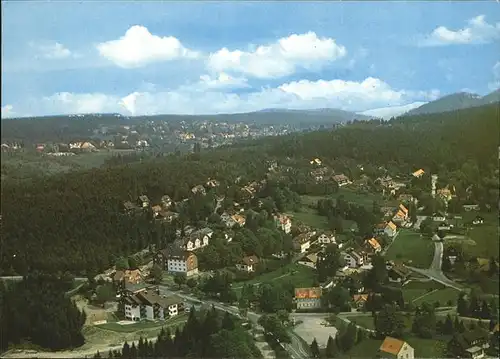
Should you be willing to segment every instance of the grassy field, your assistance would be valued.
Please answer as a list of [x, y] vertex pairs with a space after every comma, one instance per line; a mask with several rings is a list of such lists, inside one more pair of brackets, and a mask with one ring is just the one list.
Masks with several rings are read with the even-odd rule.
[[322, 229], [327, 230], [328, 228], [328, 222], [327, 218], [318, 214], [315, 209], [310, 208], [306, 206], [303, 206], [300, 211], [287, 213], [291, 218], [297, 220], [310, 227], [318, 229]]
[[434, 251], [434, 243], [429, 239], [421, 238], [420, 234], [406, 229], [401, 229], [399, 234], [385, 254], [386, 259], [402, 261], [412, 266], [419, 268], [428, 268], [432, 262]]
[[489, 258], [493, 254], [498, 254], [500, 250], [498, 236], [498, 220], [497, 213], [464, 213], [462, 216], [464, 221], [471, 221], [477, 214], [485, 219], [483, 225], [474, 226], [470, 231], [468, 235], [475, 244], [471, 242], [465, 243], [464, 248], [467, 252], [474, 256], [485, 258]]
[[117, 154], [126, 154], [131, 152], [131, 150], [116, 150], [104, 151], [84, 153], [66, 157], [55, 157], [42, 155], [31, 152], [23, 152], [11, 154], [5, 153], [0, 154], [2, 163], [1, 172], [2, 179], [24, 179], [42, 175], [49, 175], [77, 170], [87, 169], [100, 166], [109, 158]]
[[451, 300], [454, 306], [458, 297], [459, 291], [453, 288], [444, 288], [431, 292], [423, 297], [417, 299], [412, 303], [415, 305], [420, 305], [425, 302], [433, 304], [437, 301], [440, 303], [440, 306], [447, 306], [447, 302]]
[[315, 275], [315, 271], [311, 268], [298, 264], [290, 264], [275, 271], [266, 273], [256, 277], [248, 281], [235, 283], [233, 288], [239, 297], [241, 290], [245, 284], [257, 285], [261, 283], [270, 282], [277, 283], [292, 282], [297, 287], [311, 287], [314, 283]]
[[98, 328], [106, 330], [117, 331], [115, 332], [131, 333], [139, 331], [144, 330], [154, 329], [164, 327], [175, 327], [183, 324], [187, 321], [188, 315], [186, 314], [182, 314], [166, 321], [153, 322], [149, 321], [142, 321], [134, 324], [122, 325], [115, 322], [108, 323], [97, 325]]
[[430, 293], [435, 290], [440, 290], [445, 288], [444, 286], [436, 282], [432, 281], [427, 281], [423, 282], [417, 281], [411, 281], [402, 287], [403, 297], [405, 302], [412, 302], [416, 301], [419, 297], [426, 296]]
[[380, 193], [373, 193], [359, 192], [346, 188], [340, 188], [338, 192], [330, 195], [319, 196], [315, 196], [305, 195], [301, 196], [303, 204], [306, 206], [311, 205], [315, 205], [319, 199], [336, 199], [342, 195], [346, 201], [367, 207], [371, 210], [373, 203], [373, 201], [377, 201], [382, 206], [396, 205], [399, 203], [394, 200], [385, 200]]

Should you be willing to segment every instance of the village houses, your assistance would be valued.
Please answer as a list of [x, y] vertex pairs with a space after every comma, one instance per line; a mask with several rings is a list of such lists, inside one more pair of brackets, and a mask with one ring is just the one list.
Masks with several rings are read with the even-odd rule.
[[243, 227], [246, 223], [246, 219], [244, 215], [240, 214], [230, 214], [226, 212], [225, 212], [221, 215], [221, 219], [224, 224], [225, 224], [227, 228], [231, 228], [235, 226]]
[[297, 310], [308, 310], [321, 308], [322, 302], [321, 304], [321, 299], [322, 291], [321, 287], [312, 287], [310, 288], [295, 288], [295, 299]]
[[148, 320], [165, 320], [176, 316], [184, 311], [185, 305], [183, 299], [177, 296], [161, 296], [158, 292], [146, 289], [143, 289], [131, 295], [127, 295], [122, 299], [124, 306], [124, 314], [125, 318], [133, 321]]
[[274, 219], [277, 227], [283, 231], [287, 234], [291, 232], [292, 223], [290, 218], [287, 216], [282, 214], [274, 215]]
[[337, 174], [339, 175], [334, 175], [332, 178], [338, 185], [340, 187], [346, 186], [352, 183], [352, 182], [346, 175], [342, 174]]
[[407, 208], [402, 204], [400, 204], [398, 208], [397, 213], [393, 216], [392, 221], [396, 223], [400, 223], [405, 222], [409, 219], [409, 212]]
[[[318, 236], [317, 241], [320, 244], [332, 244], [336, 243], [335, 234], [332, 232], [323, 232]], [[341, 248], [340, 244], [339, 247], [340, 248]]]
[[296, 237], [293, 240], [293, 246], [295, 250], [301, 252], [299, 253], [303, 253], [305, 252], [309, 249], [311, 245], [311, 241], [313, 237], [316, 233], [315, 231], [310, 231], [312, 232], [308, 232], [300, 234]]
[[242, 258], [240, 262], [236, 264], [236, 268], [239, 270], [250, 273], [256, 271], [256, 268], [259, 262], [259, 258], [254, 255], [250, 256], [246, 256]]
[[422, 169], [420, 169], [416, 170], [416, 171], [412, 173], [413, 177], [417, 178], [421, 178], [425, 173], [426, 172]]
[[170, 273], [174, 274], [179, 273], [186, 275], [186, 277], [190, 277], [194, 276], [198, 274], [198, 263], [197, 256], [192, 252], [186, 250], [175, 245], [171, 245], [157, 253], [155, 260], [158, 263]]
[[346, 265], [350, 268], [356, 268], [361, 267], [364, 263], [364, 257], [355, 251], [351, 251], [349, 252], [344, 252], [343, 255], [344, 260]]
[[373, 237], [372, 238], [365, 240], [365, 247], [374, 252], [375, 253], [379, 253], [382, 249], [382, 248], [379, 242]]
[[298, 261], [299, 264], [304, 265], [311, 268], [316, 269], [317, 264], [318, 260], [318, 256], [316, 253], [312, 253], [305, 256]]

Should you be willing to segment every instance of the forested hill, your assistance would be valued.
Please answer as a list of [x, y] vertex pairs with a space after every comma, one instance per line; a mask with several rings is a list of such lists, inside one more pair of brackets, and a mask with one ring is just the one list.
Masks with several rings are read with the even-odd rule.
[[[198, 212], [206, 210], [207, 202], [201, 202], [190, 190], [194, 185], [203, 184], [211, 177], [221, 182], [218, 192], [225, 195], [228, 203], [239, 200], [240, 188], [246, 183], [264, 178], [270, 158], [295, 167], [308, 165], [310, 158], [319, 157], [337, 171], [344, 172], [356, 179], [360, 176], [357, 165], [362, 164], [368, 174], [371, 167], [385, 166], [391, 174], [408, 173], [418, 168], [434, 171], [456, 183], [458, 192], [473, 184], [479, 200], [496, 205], [498, 198], [498, 148], [499, 118], [498, 107], [494, 105], [441, 114], [402, 118], [389, 122], [370, 121], [353, 123], [336, 130], [269, 138], [182, 157], [170, 156], [158, 158], [147, 162], [69, 173], [24, 183], [2, 183], [0, 271], [6, 274], [24, 273], [30, 269], [42, 269], [50, 271], [94, 272], [110, 265], [116, 257], [142, 249], [153, 243], [163, 243], [169, 230], [152, 222], [148, 215], [132, 217], [122, 214], [123, 201], [136, 200], [139, 195], [147, 194], [154, 204], [166, 193], [176, 201], [192, 197], [181, 217], [181, 223], [199, 222]], [[276, 195], [275, 202], [282, 201], [282, 192], [269, 189], [257, 195], [265, 197]], [[291, 183], [279, 183], [280, 188], [287, 188]], [[239, 185], [234, 184], [240, 176]]]
[[287, 124], [298, 129], [307, 129], [313, 127], [325, 126], [329, 127], [333, 124], [343, 123], [357, 119], [367, 121], [370, 117], [351, 112], [332, 109], [327, 110], [295, 111], [277, 109], [268, 111], [233, 114], [203, 115], [173, 115], [167, 114], [161, 115], [129, 117], [116, 114], [97, 114], [49, 116], [26, 118], [4, 119], [0, 121], [2, 142], [9, 141], [19, 141], [28, 144], [43, 142], [64, 142], [91, 138], [96, 130], [103, 126], [111, 126], [139, 125], [149, 122], [166, 122], [174, 128], [182, 122], [190, 124], [203, 121], [214, 122], [241, 123], [261, 125], [282, 125]]
[[354, 123], [334, 131], [319, 131], [306, 134], [294, 134], [275, 140], [265, 138], [259, 141], [253, 141], [254, 145], [272, 144], [269, 150], [270, 155], [311, 158], [315, 157], [342, 158], [351, 158], [363, 164], [395, 165], [409, 173], [417, 166], [436, 171], [443, 167], [453, 171], [468, 161], [476, 162], [481, 166], [497, 165], [500, 124], [500, 103], [492, 105], [436, 114], [405, 116], [386, 122], [375, 121]]

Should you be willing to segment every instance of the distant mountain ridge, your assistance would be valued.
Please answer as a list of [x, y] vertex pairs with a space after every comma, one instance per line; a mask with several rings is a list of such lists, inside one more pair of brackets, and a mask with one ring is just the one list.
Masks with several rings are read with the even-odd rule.
[[487, 95], [481, 97], [480, 95], [466, 92], [462, 92], [451, 94], [425, 104], [409, 111], [404, 114], [405, 116], [412, 115], [416, 115], [438, 113], [463, 109], [485, 105], [500, 102], [500, 89], [499, 89]]

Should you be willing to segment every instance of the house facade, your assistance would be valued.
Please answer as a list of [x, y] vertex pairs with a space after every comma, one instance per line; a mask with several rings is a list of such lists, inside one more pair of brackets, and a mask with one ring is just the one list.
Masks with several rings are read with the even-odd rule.
[[122, 299], [124, 306], [124, 317], [132, 321], [149, 320], [165, 320], [176, 316], [184, 311], [185, 305], [183, 299], [177, 296], [162, 296], [154, 291], [145, 290], [126, 296]]
[[293, 246], [295, 250], [301, 252], [299, 253], [303, 253], [305, 252], [310, 248], [311, 244], [311, 239], [315, 234], [317, 232], [310, 232], [308, 233], [303, 233], [299, 235], [293, 239]]
[[246, 256], [241, 259], [240, 263], [237, 263], [236, 266], [237, 269], [246, 272], [251, 273], [256, 271], [256, 268], [259, 262], [259, 258], [254, 255], [250, 256]]
[[313, 287], [309, 288], [295, 288], [295, 301], [297, 306], [297, 310], [312, 309], [317, 309], [321, 308], [321, 299], [322, 291], [321, 287]]
[[391, 221], [389, 221], [386, 225], [384, 229], [384, 234], [391, 238], [395, 236], [397, 233], [397, 226]]
[[340, 187], [346, 186], [352, 183], [352, 182], [346, 175], [342, 174], [337, 174], [339, 175], [334, 175], [332, 178], [338, 185]]
[[204, 228], [199, 230], [191, 232], [187, 237], [183, 239], [182, 246], [183, 248], [189, 251], [193, 251], [204, 247], [208, 245], [211, 238], [214, 232], [209, 228]]
[[364, 263], [364, 259], [361, 255], [354, 251], [350, 251], [352, 252], [344, 253], [344, 260], [346, 265], [350, 268], [357, 268], [363, 265]]
[[149, 198], [145, 195], [141, 195], [140, 197], [139, 195], [138, 201], [139, 205], [143, 208], [145, 208], [149, 207], [150, 203], [150, 202]]
[[283, 231], [287, 234], [291, 232], [292, 223], [290, 218], [289, 217], [285, 215], [280, 214], [275, 216], [274, 215], [275, 222], [277, 227]]
[[172, 245], [167, 248], [157, 253], [154, 260], [158, 264], [164, 268], [170, 273], [182, 273], [186, 275], [186, 277], [190, 277], [198, 274], [198, 263], [197, 256], [192, 252], [186, 250], [175, 245]]
[[320, 234], [317, 239], [317, 242], [321, 244], [331, 244], [336, 243], [335, 234], [331, 232], [324, 232]]
[[386, 337], [381, 345], [379, 349], [379, 354], [380, 358], [386, 358], [409, 359], [415, 359], [414, 349], [406, 342], [399, 339], [394, 338], [390, 337]]
[[298, 261], [299, 264], [304, 265], [311, 268], [315, 269], [318, 261], [318, 257], [317, 254], [313, 253], [306, 256], [305, 256]]
[[382, 249], [381, 245], [380, 244], [374, 237], [371, 238], [366, 240], [365, 242], [365, 246], [375, 253], [379, 253]]

